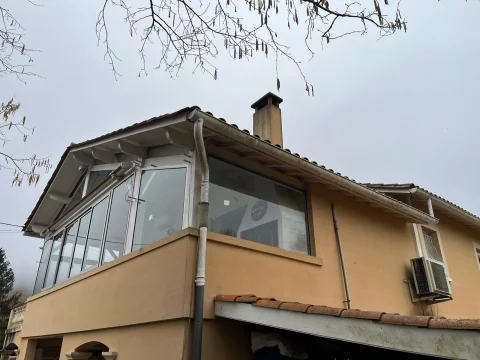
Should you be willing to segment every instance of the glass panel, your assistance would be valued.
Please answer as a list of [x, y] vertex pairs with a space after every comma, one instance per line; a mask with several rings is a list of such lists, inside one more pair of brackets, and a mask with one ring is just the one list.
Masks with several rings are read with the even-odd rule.
[[87, 241], [85, 258], [84, 259], [82, 270], [87, 270], [97, 266], [99, 262], [104, 228], [106, 218], [106, 214], [108, 203], [108, 197], [99, 203], [93, 208], [91, 222]]
[[54, 281], [60, 254], [63, 236], [63, 231], [53, 237], [53, 245], [49, 260], [48, 266], [47, 275], [45, 279], [44, 288], [50, 287], [53, 285]]
[[287, 187], [269, 179], [234, 166], [214, 158], [210, 158], [210, 190], [209, 229], [215, 232], [306, 254], [309, 253], [306, 217], [306, 199], [304, 193]]
[[75, 248], [73, 257], [73, 261], [70, 272], [70, 277], [74, 276], [81, 272], [82, 263], [85, 251], [85, 246], [92, 212], [90, 211], [80, 219], [80, 223], [78, 233], [76, 239]]
[[98, 187], [98, 186], [108, 178], [108, 175], [112, 172], [109, 170], [105, 171], [91, 171], [89, 175], [89, 177], [86, 194], [88, 194]]
[[434, 260], [438, 261], [443, 263], [443, 260], [440, 249], [440, 245], [436, 233], [432, 232], [427, 232], [429, 231], [424, 228], [422, 229], [423, 233], [426, 250], [428, 258]]
[[34, 290], [33, 294], [35, 294], [41, 291], [42, 289], [46, 273], [48, 262], [49, 257], [52, 246], [52, 239], [48, 239], [44, 244], [41, 257], [38, 270], [37, 275], [36, 281], [34, 286]]
[[73, 252], [75, 244], [75, 240], [77, 233], [79, 223], [77, 220], [74, 224], [67, 228], [65, 242], [62, 251], [62, 256], [61, 256], [59, 268], [56, 281], [57, 284], [62, 282], [68, 279], [69, 271]]
[[186, 168], [179, 168], [175, 169], [151, 170], [142, 171], [142, 176], [134, 234], [132, 251], [159, 240], [182, 229], [186, 178]]
[[108, 262], [114, 260], [123, 255], [124, 251], [127, 228], [131, 205], [131, 200], [133, 193], [134, 179], [132, 175], [131, 177], [115, 188], [113, 192], [108, 224], [106, 235], [104, 254], [102, 263]]

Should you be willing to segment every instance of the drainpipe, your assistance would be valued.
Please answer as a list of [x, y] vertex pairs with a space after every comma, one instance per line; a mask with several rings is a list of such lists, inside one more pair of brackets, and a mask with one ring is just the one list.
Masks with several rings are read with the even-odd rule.
[[336, 213], [335, 204], [331, 204], [332, 215], [334, 227], [335, 235], [340, 258], [344, 284], [345, 290], [347, 308], [351, 310], [351, 302], [348, 281], [342, 247], [339, 232]]
[[208, 201], [209, 185], [209, 169], [203, 136], [203, 118], [197, 118], [194, 122], [194, 137], [196, 148], [200, 162], [201, 174], [201, 187], [200, 200], [198, 205], [199, 213], [199, 230], [197, 256], [197, 266], [195, 282], [194, 315], [193, 346], [193, 360], [201, 360], [202, 354], [203, 313], [204, 307], [205, 272], [206, 256], [207, 233], [208, 225], [208, 209], [209, 205]]

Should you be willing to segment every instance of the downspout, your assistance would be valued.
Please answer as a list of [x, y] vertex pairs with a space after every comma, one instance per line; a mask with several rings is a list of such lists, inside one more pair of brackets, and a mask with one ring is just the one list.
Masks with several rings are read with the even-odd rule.
[[206, 256], [207, 233], [208, 225], [208, 209], [209, 205], [208, 201], [209, 187], [209, 169], [203, 136], [203, 119], [199, 118], [194, 121], [194, 138], [196, 148], [200, 162], [201, 176], [201, 185], [200, 200], [198, 205], [199, 215], [199, 230], [197, 252], [197, 265], [195, 283], [194, 312], [193, 349], [193, 360], [201, 360], [202, 354], [203, 313], [204, 307], [205, 272]]
[[334, 227], [335, 234], [341, 265], [344, 284], [346, 300], [347, 308], [351, 310], [351, 302], [348, 281], [342, 247], [339, 232], [336, 213], [335, 204], [331, 204], [332, 215]]

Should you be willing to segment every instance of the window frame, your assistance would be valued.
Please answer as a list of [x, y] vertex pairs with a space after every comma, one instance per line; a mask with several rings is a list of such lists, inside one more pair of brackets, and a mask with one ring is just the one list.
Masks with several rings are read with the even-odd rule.
[[[175, 169], [184, 168], [186, 169], [185, 180], [184, 200], [182, 218], [182, 230], [190, 226], [191, 222], [190, 214], [191, 214], [193, 207], [190, 200], [192, 196], [193, 187], [193, 183], [189, 164], [185, 163], [185, 164], [172, 165], [148, 166], [137, 169], [136, 174], [136, 179], [133, 196], [134, 204], [130, 212], [129, 229], [128, 227], [127, 235], [131, 235], [127, 239], [131, 243], [127, 246], [128, 252], [132, 252], [134, 231], [136, 223], [136, 217], [138, 209], [138, 202], [140, 191], [142, 176], [143, 171]], [[163, 158], [159, 157], [160, 158], [148, 158], [149, 162], [161, 162]], [[132, 234], [129, 234], [130, 230]], [[127, 255], [127, 252], [123, 253]]]
[[[239, 165], [235, 164], [230, 161], [215, 155], [207, 154], [207, 158], [213, 158], [217, 160], [225, 163], [252, 174], [259, 176], [292, 190], [299, 192], [303, 194], [305, 198], [304, 210], [307, 242], [307, 247], [308, 253], [303, 255], [311, 256], [315, 256], [312, 246], [310, 226], [310, 218], [308, 202], [308, 193], [306, 189], [297, 188], [288, 184], [282, 182], [269, 176], [265, 175], [261, 173]], [[301, 254], [302, 253], [284, 249], [278, 246], [272, 246], [272, 247]], [[244, 240], [238, 237], [234, 237], [240, 239]], [[265, 246], [271, 246], [270, 244]]]
[[473, 241], [472, 244], [474, 249], [474, 253], [478, 267], [478, 268], [480, 272], [480, 243]]
[[[63, 250], [64, 241], [65, 235], [65, 229], [67, 228], [62, 228], [57, 230], [54, 234], [47, 238], [52, 240], [52, 244], [47, 262], [47, 265], [44, 278], [43, 277], [42, 286], [40, 292], [50, 288], [56, 285], [56, 280], [61, 257]], [[59, 258], [57, 263], [55, 266], [55, 271], [52, 283], [53, 284], [47, 287], [45, 285], [50, 267], [50, 261], [51, 257], [54, 247], [55, 242], [54, 237], [58, 235], [61, 232], [63, 232], [60, 243]]]
[[[421, 224], [416, 224], [418, 232], [419, 238], [422, 254], [418, 255], [431, 261], [444, 266], [445, 268], [449, 283], [454, 282], [450, 275], [449, 269], [445, 252], [444, 250], [439, 228], [437, 226]], [[435, 233], [439, 246], [440, 254], [444, 262], [441, 262], [428, 256], [428, 250], [427, 252], [424, 236], [424, 228], [426, 232]]]
[[[135, 173], [129, 173], [119, 180], [108, 184], [103, 189], [99, 188], [97, 193], [92, 195], [91, 199], [88, 199], [79, 209], [75, 211], [66, 219], [60, 219], [58, 227], [55, 231], [49, 234], [45, 237], [45, 241], [53, 238], [61, 232], [64, 232], [62, 239], [60, 251], [59, 260], [56, 266], [53, 283], [51, 286], [45, 287], [45, 281], [50, 265], [50, 259], [53, 249], [53, 243], [52, 245], [48, 259], [48, 263], [45, 276], [43, 280], [42, 287], [39, 293], [51, 288], [57, 284], [57, 280], [61, 257], [65, 243], [67, 229], [89, 212], [91, 212], [96, 205], [108, 198], [107, 209], [104, 222], [104, 227], [102, 233], [101, 249], [100, 253], [99, 264], [92, 268], [82, 270], [85, 259], [87, 245], [87, 241], [85, 244], [85, 251], [82, 258], [81, 271], [71, 277], [70, 274], [73, 262], [73, 256], [77, 242], [77, 237], [75, 240], [73, 251], [69, 264], [68, 277], [62, 283], [102, 265], [101, 262], [102, 259], [107, 220], [110, 213], [111, 198], [112, 198], [111, 194], [115, 188], [133, 176], [135, 181]], [[89, 233], [91, 224], [91, 218], [90, 220], [87, 233]]]
[[[47, 236], [49, 237], [45, 237], [43, 245], [41, 248], [42, 249], [42, 253], [40, 258], [39, 265], [37, 269], [37, 273], [35, 279], [34, 287], [33, 290], [32, 295], [36, 295], [35, 290], [38, 279], [39, 271], [40, 271], [41, 261], [43, 256], [43, 252], [47, 242], [53, 238], [53, 236]], [[45, 280], [48, 268], [51, 252], [53, 248], [53, 246], [51, 246], [49, 251], [48, 256], [46, 259], [47, 264], [45, 269], [45, 273], [43, 278], [41, 287], [37, 293], [39, 293], [43, 291], [43, 287]]]
[[[98, 264], [92, 268], [84, 269], [83, 268], [85, 261], [87, 253], [88, 254], [87, 250], [88, 240], [90, 233], [91, 226], [93, 215], [90, 219], [85, 246], [85, 250], [84, 255], [82, 259], [81, 270], [78, 275], [82, 274], [90, 270], [92, 270], [100, 266], [101, 259], [103, 254], [103, 248], [104, 244], [107, 225], [107, 219], [109, 219], [110, 209], [111, 202], [113, 189], [117, 188], [115, 187], [109, 190], [105, 197], [98, 201], [89, 208], [89, 211], [92, 211], [92, 216], [93, 214], [93, 209], [99, 204], [103, 201], [108, 198], [107, 203], [107, 207], [106, 212], [104, 218], [104, 222], [102, 232], [102, 238], [100, 244], [100, 252], [98, 262]], [[119, 183], [116, 185], [118, 186], [129, 179], [131, 175], [127, 176]], [[81, 217], [77, 218], [78, 221]], [[84, 213], [85, 215], [88, 211]], [[73, 261], [73, 255], [72, 258]]]
[[[142, 171], [147, 170], [160, 170], [185, 168], [185, 186], [182, 219], [182, 230], [192, 225], [193, 213], [194, 206], [193, 202], [195, 186], [195, 152], [189, 149], [181, 155], [170, 155], [162, 156], [161, 154], [144, 159], [120, 177], [109, 177], [90, 193], [85, 195], [89, 180], [90, 172], [95, 171], [114, 170], [119, 168], [120, 164], [92, 165], [79, 181], [84, 180], [82, 198], [70, 211], [56, 219], [45, 235], [43, 247], [48, 240], [52, 238], [52, 244], [47, 259], [47, 265], [41, 288], [35, 295], [105, 264], [103, 260], [105, 249], [106, 234], [108, 227], [114, 190], [130, 179], [134, 182], [129, 213], [127, 220], [127, 226], [124, 251], [122, 257], [132, 252], [134, 231], [137, 213]], [[73, 250], [69, 263], [68, 276], [65, 280], [57, 284], [58, 273], [66, 239], [67, 229], [84, 216], [93, 210], [95, 206], [107, 198], [108, 196], [107, 210], [105, 215], [100, 252], [99, 263], [95, 267], [82, 270], [87, 252], [87, 241], [85, 245], [85, 251], [82, 258], [81, 271], [71, 277], [71, 272], [79, 228], [77, 230]], [[53, 284], [47, 287], [44, 286], [50, 265], [50, 261], [54, 245], [53, 238], [61, 232], [63, 232], [59, 256], [54, 275]], [[90, 218], [87, 235], [90, 231], [91, 221]], [[40, 263], [37, 272], [36, 282], [40, 267]], [[142, 167], [145, 163], [149, 165]]]

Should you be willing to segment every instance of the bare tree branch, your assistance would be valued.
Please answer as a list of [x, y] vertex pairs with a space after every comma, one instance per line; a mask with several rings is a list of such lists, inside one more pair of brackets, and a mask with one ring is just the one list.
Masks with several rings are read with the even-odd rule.
[[[51, 166], [48, 158], [38, 158], [35, 154], [26, 158], [18, 157], [8, 154], [4, 151], [0, 151], [0, 170], [5, 169], [14, 171], [12, 185], [16, 185], [20, 186], [25, 178], [29, 185], [37, 184], [40, 178], [39, 169], [43, 169], [47, 172], [50, 170]], [[21, 120], [15, 121], [11, 120], [20, 107], [20, 103], [15, 103], [13, 97], [9, 102], [0, 104], [0, 115], [3, 119], [3, 123], [0, 123], [0, 144], [3, 148], [9, 140], [7, 136], [7, 131], [15, 131], [21, 135], [25, 143], [34, 132], [34, 128], [30, 128], [25, 125], [26, 119], [25, 115]]]
[[33, 61], [32, 54], [33, 52], [38, 51], [27, 46], [23, 40], [23, 36], [25, 35], [25, 30], [15, 16], [7, 8], [0, 6], [0, 77], [8, 75], [15, 75], [20, 81], [25, 82], [24, 78], [28, 76], [39, 76], [30, 70]]
[[[218, 75], [218, 70], [214, 63], [219, 51], [222, 40], [226, 52], [234, 59], [250, 59], [255, 52], [262, 51], [268, 57], [269, 50], [275, 52], [275, 56], [278, 90], [280, 87], [278, 60], [283, 57], [294, 63], [305, 82], [307, 94], [313, 93], [313, 86], [308, 81], [302, 69], [300, 59], [290, 52], [290, 47], [279, 39], [278, 21], [272, 26], [273, 16], [286, 15], [286, 26], [289, 30], [294, 25], [306, 27], [304, 42], [313, 59], [315, 53], [313, 49], [319, 44], [323, 49], [323, 44], [353, 34], [366, 34], [370, 27], [379, 32], [380, 37], [390, 35], [401, 29], [406, 30], [406, 23], [401, 16], [398, 1], [396, 9], [389, 7], [386, 0], [383, 9], [377, 0], [366, 0], [364, 7], [360, 2], [336, 3], [334, 8], [325, 0], [211, 0], [195, 2], [188, 0], [142, 0], [143, 6], [132, 0], [105, 0], [100, 11], [96, 27], [98, 41], [105, 45], [107, 57], [115, 77], [119, 75], [115, 67], [115, 61], [119, 60], [110, 46], [106, 18], [106, 13], [111, 6], [123, 9], [131, 36], [138, 36], [140, 41], [139, 54], [143, 65], [138, 75], [147, 74], [147, 45], [159, 44], [160, 54], [156, 68], [163, 68], [173, 76], [178, 74], [188, 60], [196, 64], [194, 72], [198, 70], [209, 73], [216, 79]], [[301, 20], [300, 10], [306, 16]], [[342, 28], [336, 26], [342, 19]], [[244, 19], [237, 14], [247, 15]], [[393, 14], [387, 15], [389, 8]]]

